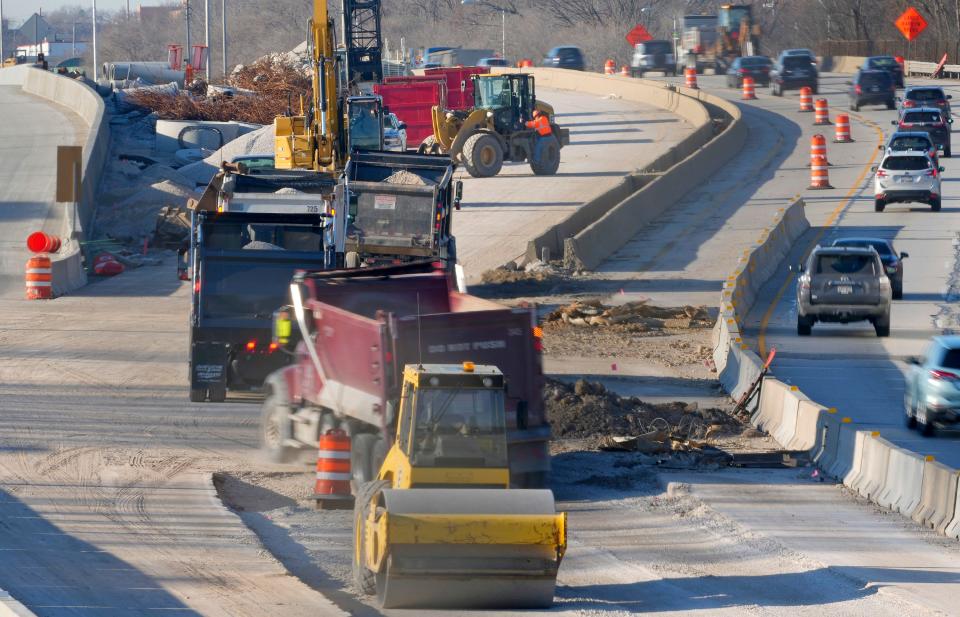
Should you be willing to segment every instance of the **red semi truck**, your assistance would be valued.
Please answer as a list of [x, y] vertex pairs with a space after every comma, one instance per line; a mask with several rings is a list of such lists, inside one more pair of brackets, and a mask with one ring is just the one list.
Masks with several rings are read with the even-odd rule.
[[469, 363], [497, 366], [506, 378], [506, 408], [511, 484], [516, 487], [545, 487], [550, 467], [548, 448], [550, 433], [542, 399], [543, 380], [540, 339], [533, 308], [510, 308], [453, 290], [441, 265], [425, 262], [417, 264], [350, 270], [297, 273], [291, 286], [292, 307], [279, 310], [278, 332], [283, 331], [282, 321], [289, 318], [293, 324], [289, 341], [278, 341], [296, 354], [293, 364], [268, 376], [261, 422], [261, 441], [268, 456], [279, 463], [293, 460], [302, 449], [315, 450], [320, 435], [332, 429], [342, 429], [351, 436], [351, 471], [355, 486], [375, 478], [393, 437], [405, 365]]

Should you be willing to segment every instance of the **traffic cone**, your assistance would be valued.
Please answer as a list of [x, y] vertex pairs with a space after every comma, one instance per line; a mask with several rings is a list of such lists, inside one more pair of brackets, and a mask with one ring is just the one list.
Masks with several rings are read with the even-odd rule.
[[825, 157], [819, 156], [812, 161], [811, 168], [811, 183], [808, 188], [812, 190], [817, 190], [830, 189], [834, 188], [829, 183], [827, 162]]
[[747, 76], [743, 78], [742, 89], [742, 100], [756, 100], [757, 98], [755, 91], [755, 83], [752, 77]]
[[40, 254], [32, 257], [27, 261], [25, 271], [26, 299], [30, 300], [43, 299], [52, 299], [52, 267], [50, 257], [46, 254]]
[[694, 89], [698, 89], [697, 78], [697, 73], [695, 68], [691, 67], [684, 68], [685, 85], [687, 88]]
[[821, 157], [830, 165], [827, 156], [827, 149], [825, 136], [821, 134], [816, 134], [811, 137], [810, 150], [810, 164], [813, 164], [814, 159]]
[[352, 476], [351, 467], [351, 438], [347, 433], [339, 429], [331, 429], [319, 437], [315, 486], [313, 498], [317, 502], [316, 509], [339, 509], [352, 508], [353, 498], [350, 485]]
[[851, 135], [850, 128], [850, 122], [848, 114], [838, 114], [835, 119], [836, 122], [834, 143], [850, 143], [854, 142]]
[[827, 100], [822, 98], [815, 101], [815, 125], [830, 125], [828, 104]]
[[621, 68], [620, 75], [625, 77], [629, 77], [630, 73], [629, 69], [626, 65], [622, 65]]
[[800, 107], [799, 112], [814, 112], [812, 90], [809, 86], [805, 86], [800, 89]]

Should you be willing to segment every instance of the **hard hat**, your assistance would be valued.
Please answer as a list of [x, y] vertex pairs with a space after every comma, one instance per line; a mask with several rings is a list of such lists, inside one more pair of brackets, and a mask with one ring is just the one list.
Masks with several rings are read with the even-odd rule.
[[539, 109], [535, 109], [533, 112], [533, 116], [536, 117], [540, 115], [541, 113], [541, 111]]

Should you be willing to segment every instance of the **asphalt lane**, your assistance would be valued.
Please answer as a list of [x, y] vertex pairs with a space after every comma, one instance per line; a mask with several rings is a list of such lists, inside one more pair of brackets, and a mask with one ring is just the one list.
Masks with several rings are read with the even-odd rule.
[[[920, 354], [931, 335], [956, 330], [956, 255], [960, 222], [960, 160], [943, 158], [943, 210], [934, 214], [925, 204], [893, 204], [882, 213], [873, 212], [873, 178], [869, 168], [880, 160], [877, 146], [892, 130], [896, 112], [875, 105], [855, 113], [848, 111], [843, 82], [849, 77], [828, 75], [821, 81], [821, 93], [831, 104], [831, 116], [844, 111], [852, 116], [855, 144], [828, 144], [832, 190], [803, 192], [808, 204], [807, 213], [813, 229], [797, 243], [788, 263], [801, 263], [815, 244], [830, 244], [836, 238], [847, 236], [875, 236], [893, 240], [896, 250], [910, 253], [905, 263], [904, 298], [893, 303], [891, 337], [878, 339], [869, 323], [815, 325], [811, 338], [796, 336], [795, 278], [783, 267], [761, 293], [747, 320], [747, 331], [762, 353], [772, 346], [778, 350], [773, 372], [780, 380], [797, 385], [814, 400], [852, 418], [857, 427], [877, 430], [892, 442], [960, 468], [960, 444], [955, 433], [945, 433], [936, 438], [924, 438], [904, 426], [903, 395], [906, 356]], [[960, 99], [960, 84], [938, 82]], [[767, 95], [751, 105], [766, 107], [774, 104]], [[797, 93], [791, 93], [784, 100], [797, 102]], [[797, 175], [805, 175], [807, 170], [797, 169]], [[907, 83], [927, 83], [923, 80], [911, 80]]]

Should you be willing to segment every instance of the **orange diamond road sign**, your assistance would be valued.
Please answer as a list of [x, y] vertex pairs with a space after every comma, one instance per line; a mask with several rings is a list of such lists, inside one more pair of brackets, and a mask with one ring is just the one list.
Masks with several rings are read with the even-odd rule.
[[626, 40], [631, 46], [635, 46], [640, 43], [648, 41], [653, 39], [652, 35], [647, 30], [642, 24], [637, 24], [626, 36]]
[[908, 7], [899, 17], [895, 22], [896, 26], [905, 38], [909, 41], [914, 40], [927, 27], [928, 23], [918, 11], [913, 7]]

